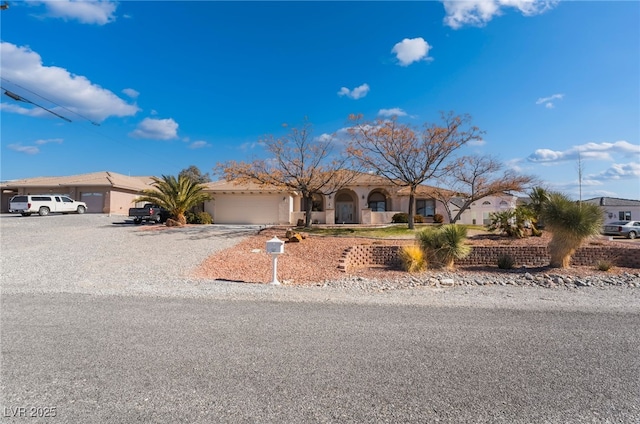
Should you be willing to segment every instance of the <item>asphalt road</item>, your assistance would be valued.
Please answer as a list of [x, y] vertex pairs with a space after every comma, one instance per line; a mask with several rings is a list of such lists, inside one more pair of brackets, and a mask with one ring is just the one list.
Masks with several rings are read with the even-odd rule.
[[[120, 423], [300, 423], [304, 422], [405, 423], [640, 423], [640, 313], [593, 310], [531, 310], [393, 305], [341, 304], [326, 302], [287, 302], [62, 294], [3, 294], [1, 301], [2, 381], [1, 422]], [[44, 419], [29, 416], [47, 413], [56, 417]]]

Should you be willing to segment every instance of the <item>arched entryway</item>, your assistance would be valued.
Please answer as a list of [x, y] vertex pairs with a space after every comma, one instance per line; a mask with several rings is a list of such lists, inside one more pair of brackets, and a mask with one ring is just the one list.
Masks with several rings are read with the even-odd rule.
[[336, 224], [349, 224], [358, 223], [358, 211], [357, 196], [352, 190], [342, 190], [337, 193], [335, 197], [335, 220]]

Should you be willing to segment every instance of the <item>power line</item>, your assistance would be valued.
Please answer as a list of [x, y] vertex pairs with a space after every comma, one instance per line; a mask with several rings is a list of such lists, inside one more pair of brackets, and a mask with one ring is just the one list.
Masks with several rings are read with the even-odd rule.
[[69, 118], [62, 116], [51, 110], [32, 101], [10, 91], [5, 89], [5, 88], [0, 86], [1, 89], [4, 90], [4, 94], [13, 99], [17, 101], [20, 101], [34, 105], [60, 118], [68, 122], [73, 122]]
[[[1, 79], [22, 89], [40, 98], [57, 106], [86, 120], [92, 124], [96, 126], [100, 126], [100, 124], [83, 115], [71, 110], [66, 107], [59, 104], [29, 89], [11, 81], [1, 76], [0, 79]], [[66, 118], [62, 118], [71, 122], [73, 122]], [[36, 106], [46, 109], [41, 106], [37, 105]], [[36, 104], [31, 102], [29, 103]], [[52, 113], [54, 112], [48, 111]], [[60, 115], [55, 114], [58, 116]]]

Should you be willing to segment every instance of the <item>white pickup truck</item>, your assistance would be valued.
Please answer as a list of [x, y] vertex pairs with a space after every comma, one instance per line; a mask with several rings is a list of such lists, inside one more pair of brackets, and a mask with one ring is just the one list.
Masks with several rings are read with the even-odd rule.
[[16, 195], [10, 199], [9, 212], [14, 213], [19, 213], [23, 216], [29, 216], [34, 213], [37, 213], [41, 216], [45, 216], [51, 213], [75, 213], [82, 214], [86, 212], [87, 207], [85, 202], [76, 201], [65, 195], [45, 194], [47, 195]]

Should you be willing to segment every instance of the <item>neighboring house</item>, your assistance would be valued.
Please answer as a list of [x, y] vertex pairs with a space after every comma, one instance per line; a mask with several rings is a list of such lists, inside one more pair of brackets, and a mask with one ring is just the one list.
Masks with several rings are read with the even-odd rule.
[[77, 200], [87, 203], [87, 213], [102, 213], [127, 215], [129, 208], [133, 206], [133, 200], [145, 189], [151, 188], [151, 177], [132, 177], [107, 171], [87, 174], [53, 177], [40, 177], [9, 181], [0, 183], [1, 195], [1, 212], [7, 212], [10, 198], [18, 194], [65, 194]]
[[601, 206], [604, 210], [605, 224], [614, 221], [619, 221], [640, 220], [640, 200], [634, 200], [609, 197], [598, 197], [591, 199], [585, 200], [582, 202], [594, 204]]
[[[490, 214], [515, 209], [518, 201], [518, 197], [507, 192], [485, 197], [472, 203], [470, 207], [462, 213], [457, 223], [461, 224], [478, 225], [489, 225], [491, 222]], [[454, 198], [452, 201], [452, 215], [455, 216], [465, 201], [460, 198]]]

